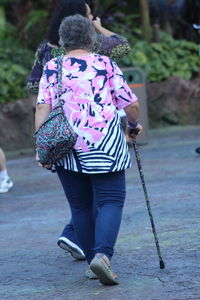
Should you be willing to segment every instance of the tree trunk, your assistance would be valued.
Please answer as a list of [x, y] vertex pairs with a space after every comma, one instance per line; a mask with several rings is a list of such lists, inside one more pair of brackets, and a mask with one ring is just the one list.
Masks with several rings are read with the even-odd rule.
[[3, 38], [6, 28], [6, 24], [5, 13], [4, 8], [0, 6], [0, 38]]
[[148, 0], [140, 0], [140, 7], [142, 22], [143, 35], [144, 39], [148, 42], [150, 42], [151, 38], [151, 32], [152, 32], [150, 24], [149, 10], [148, 5]]

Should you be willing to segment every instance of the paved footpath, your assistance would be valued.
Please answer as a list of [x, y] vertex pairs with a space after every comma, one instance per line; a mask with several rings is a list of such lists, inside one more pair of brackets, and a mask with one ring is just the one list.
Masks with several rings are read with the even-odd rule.
[[[16, 300], [27, 299], [41, 300], [45, 299], [66, 300], [130, 300], [200, 300], [200, 157], [194, 151], [195, 147], [200, 145], [200, 127], [173, 128], [151, 131], [148, 145], [140, 147], [140, 151], [145, 178], [156, 226], [163, 258], [167, 268], [159, 270], [159, 264], [143, 193], [136, 165], [127, 171], [127, 196], [120, 233], [118, 239], [113, 260], [113, 266], [119, 277], [120, 282], [119, 286], [109, 287], [102, 286], [98, 281], [92, 281], [84, 277], [84, 273], [87, 267], [86, 263], [73, 261], [70, 255], [66, 253], [55, 244], [63, 226], [70, 216], [69, 209], [59, 182], [56, 175], [41, 169], [35, 164], [33, 156], [8, 160], [8, 168], [15, 185], [8, 193], [0, 195], [0, 295], [0, 299], [12, 299]], [[133, 149], [130, 150], [134, 158]]]

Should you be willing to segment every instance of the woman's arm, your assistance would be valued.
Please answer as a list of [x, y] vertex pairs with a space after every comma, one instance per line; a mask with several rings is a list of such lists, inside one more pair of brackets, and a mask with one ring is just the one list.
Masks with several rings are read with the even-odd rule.
[[126, 112], [127, 121], [133, 124], [136, 124], [138, 122], [139, 114], [139, 102], [137, 101], [134, 102], [125, 107], [124, 108], [125, 114]]
[[35, 129], [36, 133], [39, 129], [39, 128], [44, 122], [47, 118], [51, 111], [51, 105], [49, 104], [38, 104], [36, 105], [35, 120]]
[[101, 23], [101, 19], [99, 17], [95, 17], [97, 18], [92, 21], [92, 22], [97, 32], [98, 33], [102, 34], [108, 37], [113, 36], [111, 35], [115, 35], [115, 33], [103, 27]]
[[[50, 60], [44, 67], [43, 75], [42, 76], [39, 85], [39, 91], [37, 99], [36, 109], [35, 116], [35, 128], [36, 134], [40, 127], [44, 122], [47, 118], [52, 110], [52, 103], [55, 99], [57, 94], [57, 73], [55, 70], [55, 64], [57, 67], [57, 63], [53, 60]], [[39, 163], [39, 159], [37, 151], [36, 152], [36, 160], [40, 166], [47, 168], [49, 168], [49, 165], [42, 165]], [[52, 77], [52, 71], [53, 69], [55, 75], [53, 79]], [[51, 78], [51, 82], [50, 83], [49, 78]]]
[[119, 59], [124, 56], [128, 54], [128, 53], [131, 49], [129, 44], [126, 38], [107, 29], [103, 27], [99, 18], [97, 18], [97, 19], [93, 21], [94, 26], [98, 34], [97, 39], [97, 41], [94, 47], [93, 52], [103, 55], [111, 57], [113, 59]]
[[[139, 134], [140, 134], [142, 130], [142, 126], [138, 123], [139, 113], [139, 104], [138, 100], [136, 96], [131, 90], [126, 81], [123, 75], [123, 74], [119, 68], [116, 63], [111, 60], [110, 61], [111, 65], [111, 69], [110, 73], [109, 71], [111, 92], [113, 97], [113, 102], [117, 109], [119, 110], [124, 109], [127, 119], [127, 131], [126, 129], [129, 138], [134, 138]], [[133, 129], [137, 129], [137, 134], [136, 132], [135, 134]]]
[[[35, 122], [35, 132], [37, 132], [42, 124], [46, 120], [48, 116], [51, 111], [51, 105], [49, 104], [38, 104], [36, 105]], [[36, 148], [36, 156], [35, 158], [39, 166], [42, 167], [49, 169], [52, 166], [50, 165], [42, 165], [40, 162], [40, 161], [37, 150]]]
[[[139, 105], [138, 101], [136, 101], [132, 103], [124, 108], [125, 114], [126, 112], [127, 121], [126, 134], [127, 134], [129, 138], [133, 138], [135, 139], [137, 135], [141, 133], [142, 129], [142, 127], [139, 123], [138, 121], [139, 115]], [[132, 131], [136, 129], [136, 133], [133, 132], [135, 131]]]

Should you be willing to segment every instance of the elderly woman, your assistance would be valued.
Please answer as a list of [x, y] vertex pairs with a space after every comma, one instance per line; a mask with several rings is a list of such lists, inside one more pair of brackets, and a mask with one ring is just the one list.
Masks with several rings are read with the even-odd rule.
[[[38, 93], [39, 82], [43, 72], [44, 65], [53, 58], [65, 53], [65, 51], [59, 44], [59, 35], [58, 31], [63, 18], [72, 15], [79, 14], [88, 18], [92, 23], [97, 33], [97, 37], [94, 45], [93, 46], [93, 52], [108, 56], [115, 59], [123, 57], [131, 50], [127, 40], [123, 37], [103, 27], [99, 18], [93, 18], [93, 12], [95, 4], [95, 0], [60, 0], [53, 12], [47, 36], [47, 40], [43, 41], [39, 46], [36, 52], [36, 60], [30, 75], [27, 85], [28, 90], [33, 93]], [[72, 257], [76, 259], [81, 260], [85, 258], [85, 256], [81, 248], [74, 230], [73, 221], [72, 219], [64, 228], [57, 242], [59, 247], [71, 253]]]
[[[69, 121], [74, 130], [79, 136], [72, 152], [55, 165], [58, 175], [71, 208], [74, 225], [81, 247], [85, 254], [87, 261], [90, 266], [89, 275], [93, 271], [93, 279], [96, 275], [102, 284], [109, 285], [118, 284], [117, 276], [111, 271], [110, 262], [120, 226], [122, 211], [125, 199], [125, 169], [130, 168], [130, 157], [124, 134], [121, 129], [119, 116], [116, 110], [124, 108], [129, 124], [127, 131], [131, 137], [131, 129], [136, 128], [140, 132], [142, 128], [138, 123], [139, 104], [136, 97], [131, 91], [124, 79], [122, 73], [114, 61], [107, 57], [92, 53], [93, 46], [96, 40], [96, 34], [94, 28], [89, 20], [79, 15], [64, 18], [59, 30], [61, 45], [67, 50], [62, 61], [62, 97], [64, 110]], [[36, 111], [36, 132], [57, 102], [58, 90], [58, 73], [57, 69], [58, 59], [54, 58], [46, 64], [40, 83]], [[97, 216], [93, 212], [93, 207], [97, 207]]]

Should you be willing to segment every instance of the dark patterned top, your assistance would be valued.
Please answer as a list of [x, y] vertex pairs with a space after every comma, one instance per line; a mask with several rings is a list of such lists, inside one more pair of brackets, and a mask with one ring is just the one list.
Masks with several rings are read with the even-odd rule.
[[[41, 78], [43, 72], [43, 68], [46, 63], [53, 58], [65, 53], [65, 50], [62, 48], [55, 48], [49, 45], [47, 41], [43, 41], [39, 46], [36, 52], [36, 59], [34, 64], [29, 78], [27, 84], [27, 88], [29, 92], [36, 94], [38, 93], [39, 86], [39, 82]], [[108, 56], [113, 59], [116, 60], [126, 55], [130, 51], [130, 47], [126, 38], [116, 34], [109, 37], [98, 33], [97, 37], [97, 41], [94, 47], [93, 52], [103, 55]]]

